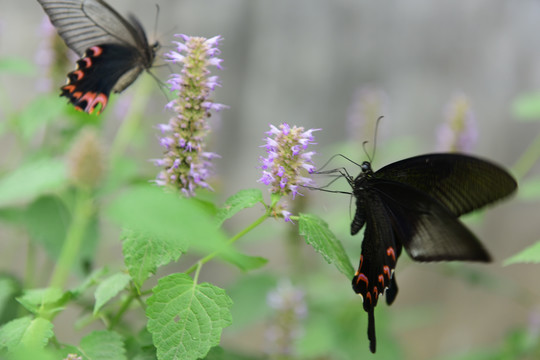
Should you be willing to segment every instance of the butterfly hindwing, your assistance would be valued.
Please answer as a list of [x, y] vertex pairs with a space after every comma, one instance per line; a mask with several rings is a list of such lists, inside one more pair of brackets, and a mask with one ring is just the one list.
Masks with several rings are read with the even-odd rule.
[[[68, 74], [68, 83], [61, 88], [62, 91], [61, 96], [66, 96], [77, 109], [88, 113], [92, 113], [98, 105], [101, 105], [99, 112], [103, 111], [107, 104], [110, 92], [119, 86], [128, 83], [126, 86], [133, 81], [143, 69], [134, 64], [126, 64], [130, 59], [134, 60], [134, 48], [124, 46], [115, 44], [108, 44], [104, 45], [96, 46], [91, 47], [77, 63], [77, 69]], [[108, 74], [108, 76], [101, 76], [101, 74]]]
[[388, 165], [375, 172], [373, 176], [378, 179], [391, 180], [409, 185], [435, 198], [457, 216], [464, 214], [505, 197], [512, 193], [517, 187], [516, 181], [503, 169], [497, 165], [485, 160], [461, 154], [447, 153], [429, 154], [405, 159]]

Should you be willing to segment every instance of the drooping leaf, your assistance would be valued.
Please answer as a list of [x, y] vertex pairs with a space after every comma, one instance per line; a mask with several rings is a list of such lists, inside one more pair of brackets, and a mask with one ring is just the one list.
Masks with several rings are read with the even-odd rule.
[[177, 360], [194, 360], [205, 356], [212, 347], [219, 344], [222, 330], [231, 324], [232, 320], [230, 310], [232, 301], [223, 290], [208, 283], [195, 284], [192, 278], [185, 274], [173, 274], [159, 280], [158, 284], [153, 290], [153, 294], [148, 300], [148, 306], [146, 312], [148, 319], [148, 329], [152, 334], [158, 355], [158, 359]]
[[63, 292], [57, 288], [45, 288], [43, 289], [33, 289], [25, 290], [22, 296], [18, 297], [17, 301], [29, 311], [35, 314], [40, 314], [45, 317], [51, 314], [62, 310], [66, 303], [71, 299], [71, 292]]
[[103, 281], [97, 288], [95, 293], [95, 297], [96, 301], [94, 307], [94, 316], [99, 311], [104, 304], [114, 297], [128, 285], [131, 278], [129, 274], [121, 273], [116, 273]]
[[353, 267], [341, 243], [330, 230], [324, 221], [314, 215], [308, 214], [300, 214], [299, 223], [299, 231], [306, 241], [309, 244], [324, 257], [327, 262], [334, 265], [338, 270], [348, 278], [352, 277], [354, 273]]
[[223, 207], [219, 209], [217, 216], [218, 225], [220, 226], [226, 220], [230, 218], [243, 209], [252, 207], [259, 202], [263, 202], [263, 199], [261, 191], [257, 189], [245, 189], [247, 190], [242, 190], [227, 199]]

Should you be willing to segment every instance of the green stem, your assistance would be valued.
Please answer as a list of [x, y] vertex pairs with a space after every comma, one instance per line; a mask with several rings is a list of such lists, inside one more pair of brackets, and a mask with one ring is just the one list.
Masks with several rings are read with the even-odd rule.
[[140, 125], [143, 116], [141, 116], [145, 107], [148, 105], [151, 83], [143, 77], [142, 82], [138, 87], [130, 106], [129, 111], [119, 129], [112, 145], [110, 153], [111, 164], [114, 164], [118, 159], [126, 150], [133, 138]]
[[513, 167], [513, 171], [517, 178], [518, 182], [526, 175], [538, 160], [540, 157], [540, 133], [533, 142], [522, 155], [518, 160]]
[[[266, 213], [256, 220], [254, 222], [227, 241], [228, 245], [232, 244], [252, 230], [260, 224], [267, 218], [269, 217], [269, 210]], [[189, 274], [196, 270], [210, 260], [217, 256], [221, 252], [217, 251], [208, 255], [189, 268], [185, 273]]]
[[130, 294], [124, 301], [120, 309], [116, 315], [110, 322], [108, 326], [108, 330], [112, 329], [117, 325], [124, 314], [129, 308], [129, 307], [134, 299], [134, 295]]
[[92, 197], [89, 189], [77, 188], [75, 196], [75, 203], [73, 217], [72, 221], [67, 233], [58, 262], [51, 278], [50, 287], [62, 288], [64, 287], [74, 262], [78, 257], [79, 251], [88, 225], [94, 210]]

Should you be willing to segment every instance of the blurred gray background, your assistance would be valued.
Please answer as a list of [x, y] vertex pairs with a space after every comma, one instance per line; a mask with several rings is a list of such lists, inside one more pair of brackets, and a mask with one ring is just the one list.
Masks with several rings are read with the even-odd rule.
[[[479, 139], [472, 152], [511, 167], [539, 133], [538, 123], [517, 123], [510, 112], [513, 99], [520, 94], [540, 89], [540, 1], [458, 0], [443, 2], [428, 0], [391, 1], [317, 0], [189, 0], [175, 1], [109, 0], [110, 4], [123, 14], [131, 12], [141, 19], [151, 40], [158, 38], [165, 52], [175, 32], [210, 37], [220, 34], [225, 38], [221, 46], [224, 70], [212, 72], [221, 77], [222, 85], [214, 99], [231, 107], [215, 117], [212, 148], [223, 157], [216, 161], [220, 192], [224, 198], [243, 188], [262, 187], [255, 182], [259, 178], [258, 157], [264, 153], [259, 147], [269, 124], [287, 123], [324, 130], [316, 134], [319, 166], [336, 152], [336, 145], [352, 139], [372, 141], [373, 133], [351, 136], [347, 123], [355, 92], [360, 88], [376, 89], [384, 92], [385, 104], [374, 168], [417, 153], [436, 151], [436, 130], [444, 120], [444, 108], [457, 92], [468, 97], [478, 125]], [[398, 266], [400, 294], [395, 304], [385, 310], [392, 316], [402, 309], [433, 302], [440, 304], [437, 325], [421, 326], [396, 333], [396, 337], [409, 348], [405, 357], [412, 359], [431, 358], [437, 354], [478, 346], [496, 346], [513, 326], [527, 326], [540, 309], [534, 302], [518, 302], [511, 288], [506, 297], [444, 276], [438, 265], [412, 263], [403, 255]], [[522, 204], [515, 198], [485, 213], [484, 223], [473, 228], [493, 255], [495, 263], [485, 268], [503, 283], [520, 284], [534, 294], [533, 299], [538, 300], [538, 267], [531, 265], [501, 266], [501, 261], [540, 238], [538, 223], [539, 215], [536, 204]], [[39, 40], [38, 32], [44, 13], [36, 0], [0, 0], [0, 57], [20, 57], [34, 61]], [[148, 110], [148, 145], [139, 153], [141, 166], [150, 167], [145, 159], [159, 157], [160, 148], [151, 142], [156, 124], [166, 122], [169, 115], [160, 109], [166, 102], [156, 87], [153, 109]], [[317, 192], [316, 209], [307, 209], [321, 216], [342, 208], [344, 241], [359, 245], [360, 239], [347, 236], [349, 217], [349, 198]], [[15, 108], [21, 108], [35, 96], [33, 88], [36, 79], [2, 75], [2, 89], [9, 89], [9, 98]], [[0, 163], [15, 166], [10, 139], [4, 136], [1, 140], [4, 157]], [[415, 146], [392, 146], [385, 151], [385, 145], [397, 139], [408, 139]], [[358, 162], [366, 159], [359, 145], [356, 152], [345, 154]], [[112, 134], [118, 126], [112, 114], [108, 114]], [[161, 7], [155, 35], [155, 3]], [[350, 254], [355, 266], [360, 247], [355, 245], [356, 252]], [[157, 68], [155, 73], [166, 76], [168, 68]], [[136, 90], [135, 85], [118, 98]], [[333, 230], [342, 225], [329, 223]], [[269, 252], [270, 264], [275, 260]]]

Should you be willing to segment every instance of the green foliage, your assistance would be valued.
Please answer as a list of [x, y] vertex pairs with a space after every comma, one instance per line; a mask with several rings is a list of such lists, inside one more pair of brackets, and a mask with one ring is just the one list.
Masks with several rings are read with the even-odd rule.
[[94, 307], [94, 315], [100, 310], [102, 306], [125, 289], [131, 279], [129, 275], [124, 273], [116, 273], [103, 281], [99, 284], [97, 288], [95, 293], [95, 297], [96, 301]]
[[512, 105], [512, 112], [514, 116], [523, 121], [536, 121], [540, 120], [540, 93], [527, 93], [519, 96], [515, 99]]
[[540, 241], [539, 241], [525, 249], [509, 258], [504, 261], [504, 265], [507, 265], [521, 263], [540, 263]]
[[342, 245], [335, 236], [329, 229], [327, 224], [321, 219], [314, 215], [306, 214], [301, 214], [299, 221], [299, 232], [305, 239], [307, 243], [314, 247], [315, 250], [322, 254], [327, 262], [334, 265], [338, 270], [348, 278], [352, 277], [354, 273], [354, 269]]
[[258, 203], [264, 203], [261, 191], [257, 189], [245, 189], [247, 190], [242, 190], [227, 199], [223, 207], [219, 209], [218, 213], [216, 217], [217, 219], [218, 225], [221, 225], [225, 220], [230, 218], [241, 210], [252, 207]]
[[209, 283], [196, 284], [191, 277], [185, 274], [173, 274], [159, 280], [158, 285], [153, 290], [153, 294], [148, 300], [148, 307], [146, 313], [149, 319], [148, 324], [148, 329], [152, 334], [159, 358], [172, 360], [179, 359], [191, 360], [205, 356], [212, 347], [219, 344], [222, 330], [233, 322], [229, 311], [233, 301], [226, 295], [225, 291]]

